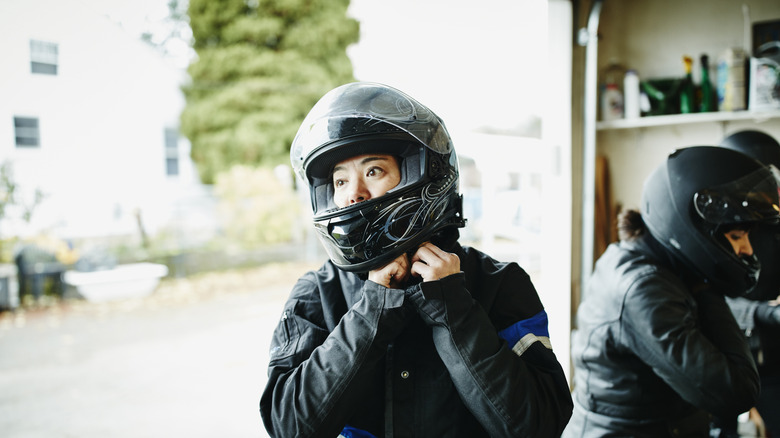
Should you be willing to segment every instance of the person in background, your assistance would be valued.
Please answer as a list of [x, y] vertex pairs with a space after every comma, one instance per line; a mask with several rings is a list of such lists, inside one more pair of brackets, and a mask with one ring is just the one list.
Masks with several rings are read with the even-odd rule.
[[[780, 436], [780, 307], [778, 303], [780, 292], [780, 227], [771, 224], [767, 225], [761, 224], [751, 231], [751, 240], [755, 252], [761, 262], [762, 267], [757, 286], [743, 297], [728, 297], [727, 301], [740, 326], [746, 335], [760, 376], [760, 393], [756, 408], [762, 419], [768, 436]], [[765, 165], [780, 169], [780, 145], [776, 139], [762, 131], [746, 130], [734, 133], [724, 138], [720, 145], [743, 153], [759, 161]], [[726, 418], [719, 418], [714, 422], [713, 436], [726, 438], [738, 437], [737, 416]]]
[[458, 188], [458, 163], [453, 144], [442, 120], [426, 107], [400, 91], [382, 84], [359, 82], [336, 87], [320, 99], [303, 122], [291, 148], [291, 165], [310, 190], [315, 229], [330, 258], [320, 269], [304, 274], [293, 288], [272, 338], [267, 384], [260, 401], [260, 413], [271, 437], [510, 437], [527, 436], [550, 437], [559, 436], [571, 414], [572, 404], [568, 383], [549, 342], [546, 312], [528, 275], [517, 263], [500, 263], [477, 250], [458, 244], [459, 228], [465, 225]]
[[676, 150], [650, 174], [643, 188], [640, 211], [630, 210], [621, 213], [618, 222], [620, 242], [611, 244], [598, 260], [577, 312], [577, 327], [572, 340], [572, 357], [574, 364], [574, 414], [563, 434], [565, 438], [614, 436], [649, 437], [709, 437], [710, 415], [734, 416], [751, 408], [758, 397], [758, 375], [745, 339], [726, 302], [725, 294], [740, 295], [755, 285], [760, 267], [748, 236], [757, 223], [778, 221], [778, 183], [771, 171], [742, 153], [714, 146], [697, 146]]

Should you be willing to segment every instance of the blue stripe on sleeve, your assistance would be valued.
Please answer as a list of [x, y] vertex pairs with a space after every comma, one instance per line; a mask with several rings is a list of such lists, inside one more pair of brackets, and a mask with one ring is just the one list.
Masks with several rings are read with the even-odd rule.
[[520, 321], [498, 332], [498, 335], [507, 342], [510, 347], [514, 346], [517, 342], [529, 333], [539, 337], [549, 337], [548, 324], [548, 318], [546, 312], [543, 310], [528, 319]]
[[376, 438], [374, 435], [368, 432], [355, 428], [351, 426], [347, 425], [342, 431], [339, 436], [339, 438]]

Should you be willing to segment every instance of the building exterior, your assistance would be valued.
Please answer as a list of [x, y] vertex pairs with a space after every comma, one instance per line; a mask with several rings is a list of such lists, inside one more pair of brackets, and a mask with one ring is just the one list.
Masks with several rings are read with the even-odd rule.
[[21, 220], [23, 213], [20, 207], [9, 208], [0, 224], [0, 238], [46, 233], [65, 239], [153, 233], [181, 220], [182, 210], [204, 194], [189, 156], [189, 143], [178, 134], [179, 115], [185, 101], [179, 88], [187, 75], [165, 59], [150, 46], [76, 0], [2, 0], [0, 6], [0, 161], [8, 165], [23, 203], [32, 204], [37, 190], [44, 195], [29, 221]]

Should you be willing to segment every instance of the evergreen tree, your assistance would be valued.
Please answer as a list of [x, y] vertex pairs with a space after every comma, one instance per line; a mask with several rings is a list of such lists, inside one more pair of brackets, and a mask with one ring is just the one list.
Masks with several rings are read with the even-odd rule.
[[193, 159], [204, 183], [212, 183], [218, 173], [236, 164], [263, 166], [288, 162], [290, 144], [305, 115], [323, 94], [334, 87], [353, 80], [352, 65], [346, 53], [346, 47], [359, 39], [359, 23], [345, 14], [350, 0], [189, 0], [188, 11], [197, 59], [187, 68], [192, 82], [184, 87], [186, 106], [181, 116], [181, 132], [191, 140]]

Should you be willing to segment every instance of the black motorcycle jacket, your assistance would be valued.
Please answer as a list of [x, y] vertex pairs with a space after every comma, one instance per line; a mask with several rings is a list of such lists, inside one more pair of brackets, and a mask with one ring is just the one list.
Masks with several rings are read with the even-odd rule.
[[777, 226], [760, 226], [751, 230], [750, 238], [754, 251], [758, 255], [761, 262], [761, 273], [757, 287], [742, 297], [726, 298], [738, 323], [746, 335], [759, 371], [760, 376], [780, 376], [780, 321], [777, 316], [765, 311], [771, 309], [775, 313], [777, 308], [769, 307], [769, 302], [777, 299], [780, 294], [780, 243], [780, 231]]
[[259, 403], [264, 426], [272, 437], [332, 437], [343, 436], [406, 437], [558, 437], [571, 416], [572, 402], [568, 383], [549, 343], [545, 310], [526, 272], [515, 263], [499, 263], [479, 251], [456, 244], [447, 250], [459, 255], [462, 272], [436, 281], [418, 283], [403, 290], [387, 288], [336, 268], [330, 261], [299, 279], [285, 305], [280, 322], [273, 335], [267, 385]]
[[563, 437], [629, 436], [638, 437], [708, 436], [709, 414], [734, 415], [747, 411], [757, 400], [759, 382], [757, 372], [744, 338], [722, 295], [712, 290], [694, 291], [684, 267], [670, 258], [664, 248], [646, 232], [636, 240], [611, 244], [598, 261], [577, 313], [577, 328], [572, 339], [572, 357], [574, 364], [574, 413]]

